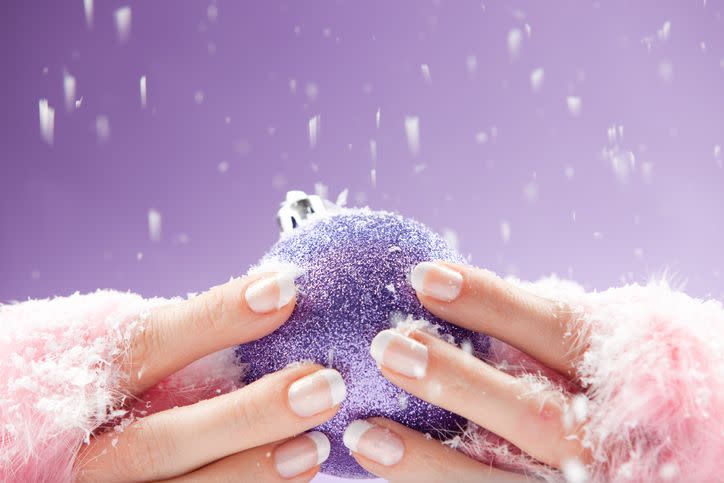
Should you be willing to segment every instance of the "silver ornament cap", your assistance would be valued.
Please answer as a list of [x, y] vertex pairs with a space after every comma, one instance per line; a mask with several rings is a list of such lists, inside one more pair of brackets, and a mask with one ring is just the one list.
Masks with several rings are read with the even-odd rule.
[[330, 205], [335, 206], [330, 202], [317, 195], [309, 195], [300, 190], [287, 191], [285, 201], [282, 202], [277, 214], [277, 221], [282, 233], [290, 232], [296, 228], [308, 222], [312, 217], [328, 212]]

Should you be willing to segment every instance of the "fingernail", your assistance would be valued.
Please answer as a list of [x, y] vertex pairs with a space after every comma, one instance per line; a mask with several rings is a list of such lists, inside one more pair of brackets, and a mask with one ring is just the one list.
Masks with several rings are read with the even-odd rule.
[[449, 302], [455, 300], [460, 293], [462, 287], [463, 279], [462, 275], [458, 272], [445, 266], [436, 263], [428, 262], [421, 262], [414, 267], [411, 273], [411, 283], [413, 287], [418, 293], [443, 301]]
[[372, 341], [370, 348], [370, 352], [372, 356], [378, 364], [384, 367], [406, 376], [420, 379], [425, 377], [428, 360], [428, 350], [426, 346], [394, 330], [386, 330], [377, 334]]
[[277, 273], [272, 275], [266, 276], [254, 282], [246, 289], [245, 296], [247, 303], [252, 310], [257, 313], [267, 313], [278, 309], [289, 303], [296, 293], [296, 289], [293, 278], [290, 274], [284, 273]]
[[274, 452], [274, 462], [277, 472], [284, 478], [290, 478], [305, 472], [325, 461], [328, 457], [330, 452], [330, 443], [327, 437], [322, 433], [318, 431], [312, 431], [291, 440], [277, 447]]
[[376, 462], [385, 466], [391, 466], [399, 462], [404, 455], [404, 444], [401, 438], [388, 429], [377, 426], [363, 420], [356, 420], [351, 423], [344, 432], [343, 439], [344, 445], [353, 452], [358, 453]]
[[342, 377], [336, 370], [330, 369], [323, 369], [306, 376], [296, 381], [290, 385], [288, 393], [289, 404], [294, 412], [300, 416], [307, 417], [321, 412], [333, 407], [345, 399], [346, 395], [346, 386]]

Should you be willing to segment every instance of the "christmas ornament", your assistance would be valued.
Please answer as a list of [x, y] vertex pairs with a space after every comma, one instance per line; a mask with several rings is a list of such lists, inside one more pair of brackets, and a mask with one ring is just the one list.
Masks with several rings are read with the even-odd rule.
[[437, 319], [420, 304], [408, 280], [411, 269], [421, 261], [444, 260], [463, 264], [464, 259], [427, 227], [417, 222], [392, 213], [339, 207], [318, 196], [292, 190], [278, 212], [281, 238], [262, 259], [260, 265], [292, 264], [299, 268], [297, 305], [289, 320], [273, 333], [261, 339], [239, 346], [237, 353], [240, 361], [248, 365], [247, 383], [300, 360], [311, 360], [339, 371], [347, 384], [347, 396], [334, 418], [316, 428], [327, 435], [331, 443], [330, 457], [321, 467], [323, 473], [346, 477], [366, 478], [372, 476], [358, 465], [342, 442], [343, 433], [351, 421], [375, 416], [383, 416], [440, 439], [449, 437], [466, 423], [464, 419], [412, 396], [388, 382], [380, 373], [369, 353], [370, 343], [376, 334], [404, 320], [425, 320], [432, 324], [441, 336], [459, 344], [468, 340], [479, 355], [486, 353], [489, 342], [487, 338]]

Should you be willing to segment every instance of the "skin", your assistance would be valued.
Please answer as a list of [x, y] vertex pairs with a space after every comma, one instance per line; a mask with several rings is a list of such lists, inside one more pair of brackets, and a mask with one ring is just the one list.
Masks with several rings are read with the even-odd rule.
[[[82, 446], [75, 463], [76, 480], [80, 482], [103, 481], [244, 481], [267, 482], [283, 481], [304, 482], [311, 480], [318, 471], [318, 466], [287, 480], [278, 474], [271, 456], [277, 446], [333, 417], [338, 406], [306, 418], [299, 416], [288, 407], [287, 390], [293, 382], [322, 368], [313, 364], [304, 364], [271, 374], [241, 389], [187, 406], [173, 408], [136, 420], [121, 433], [109, 432], [95, 435], [88, 444]], [[151, 313], [143, 330], [133, 336], [130, 355], [126, 360], [118, 362], [129, 377], [123, 390], [132, 395], [138, 395], [164, 378], [203, 356], [227, 347], [259, 338], [273, 331], [287, 320], [295, 305], [295, 298], [279, 309], [263, 314], [256, 314], [248, 306], [244, 294], [251, 283], [267, 274], [259, 274], [220, 285], [192, 299], [158, 308]]]
[[[584, 421], [573, 421], [564, 414], [571, 401], [557, 393], [531, 393], [525, 382], [495, 368], [454, 346], [425, 332], [415, 331], [408, 335], [428, 348], [428, 364], [425, 376], [418, 379], [405, 376], [380, 366], [381, 373], [394, 384], [417, 397], [458, 414], [510, 441], [532, 457], [555, 468], [561, 468], [568, 460], [590, 463], [590, 453], [579, 443]], [[453, 301], [443, 301], [418, 293], [419, 300], [433, 314], [454, 324], [494, 336], [519, 349], [573, 381], [575, 367], [582, 352], [575, 343], [583, 334], [568, 308], [556, 302], [544, 299], [513, 285], [485, 270], [437, 261], [464, 276], [460, 294]], [[526, 481], [526, 476], [501, 471], [473, 460], [432, 439], [388, 420], [373, 418], [370, 422], [390, 429], [403, 440], [405, 451], [401, 461], [391, 466], [380, 465], [356, 453], [352, 454], [360, 464], [375, 475], [393, 482], [416, 481]]]
[[[337, 407], [303, 419], [289, 408], [286, 395], [290, 384], [322, 366], [307, 364], [272, 373], [242, 389], [188, 406], [173, 408], [135, 421], [121, 433], [101, 433], [81, 448], [76, 463], [77, 481], [153, 481], [191, 482], [202, 481], [307, 482], [317, 475], [318, 466], [287, 480], [278, 474], [271, 456], [277, 446], [335, 416]], [[418, 330], [408, 335], [428, 348], [428, 364], [425, 376], [417, 380], [381, 367], [382, 375], [405, 391], [458, 414], [507, 439], [533, 457], [558, 469], [571, 458], [586, 463], [591, 457], [575, 436], [580, 435], [583, 420], [564, 428], [563, 414], [570, 402], [556, 393], [537, 393], [531, 396], [524, 382], [489, 365], [457, 347]], [[268, 335], [287, 320], [295, 305], [295, 298], [282, 308], [263, 314], [253, 313], [244, 300], [245, 289], [262, 274], [222, 284], [195, 298], [156, 309], [149, 317], [145, 330], [135, 335], [130, 358], [118, 362], [129, 375], [125, 391], [136, 396], [166, 377], [209, 353]], [[484, 270], [441, 262], [464, 276], [460, 293], [453, 301], [442, 301], [417, 293], [421, 303], [432, 313], [459, 326], [491, 335], [520, 349], [556, 371], [571, 378], [580, 355], [574, 342], [582, 335], [566, 307], [527, 292]], [[402, 439], [405, 449], [403, 459], [391, 466], [384, 466], [354, 452], [355, 459], [370, 472], [392, 482], [433, 481], [486, 482], [527, 481], [525, 476], [490, 467], [398, 423], [381, 418], [371, 418], [369, 422], [390, 430]]]

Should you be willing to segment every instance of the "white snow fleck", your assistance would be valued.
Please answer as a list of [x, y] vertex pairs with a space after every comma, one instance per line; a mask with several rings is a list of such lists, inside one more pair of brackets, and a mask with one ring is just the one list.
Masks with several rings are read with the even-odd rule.
[[641, 170], [643, 178], [645, 182], [650, 183], [652, 180], [653, 174], [653, 170], [654, 166], [652, 162], [646, 161], [641, 164]]
[[207, 11], [207, 17], [210, 22], [215, 22], [218, 17], [218, 6], [214, 4], [212, 4], [208, 6]]
[[584, 464], [579, 459], [571, 459], [562, 462], [561, 468], [565, 479], [567, 483], [585, 483], [588, 479], [588, 472]]
[[657, 32], [657, 36], [660, 41], [665, 41], [669, 39], [671, 32], [671, 23], [670, 21], [666, 21], [663, 25]]
[[205, 95], [204, 91], [200, 90], [197, 90], [194, 95], [194, 102], [199, 105], [203, 103], [205, 99]]
[[520, 53], [523, 36], [522, 37], [522, 32], [518, 29], [513, 29], [508, 32], [507, 41], [508, 51], [512, 59], [516, 59]]
[[314, 190], [316, 195], [324, 199], [328, 199], [328, 187], [324, 184], [320, 182], [316, 182], [314, 186]]
[[340, 192], [336, 200], [335, 204], [340, 207], [343, 207], [347, 205], [348, 197], [348, 189], [346, 188], [341, 192]]
[[431, 82], [430, 67], [426, 64], [421, 64], [420, 68], [423, 78], [427, 83]]
[[544, 78], [544, 68], [536, 68], [531, 72], [530, 77], [530, 83], [533, 90], [535, 92], [539, 91], [543, 84]]
[[408, 147], [410, 151], [413, 155], [417, 155], [419, 151], [420, 147], [419, 121], [419, 117], [415, 116], [406, 116], [404, 122], [407, 141]]
[[678, 467], [675, 463], [669, 462], [662, 465], [659, 469], [659, 476], [664, 480], [671, 480], [677, 475], [679, 471]]
[[114, 15], [117, 34], [119, 41], [123, 43], [127, 41], [130, 35], [131, 27], [132, 12], [130, 6], [126, 6], [116, 9]]
[[151, 240], [155, 242], [160, 241], [161, 237], [161, 231], [162, 217], [160, 212], [154, 209], [148, 209], [148, 222], [149, 236]]
[[311, 148], [315, 147], [317, 143], [318, 135], [320, 127], [320, 115], [316, 115], [308, 120], [309, 142]]
[[379, 130], [380, 125], [381, 115], [381, 108], [378, 108], [376, 112], [375, 118], [376, 126]]
[[658, 67], [658, 71], [660, 78], [666, 82], [671, 82], [673, 75], [673, 64], [669, 61], [664, 61], [660, 62]]
[[395, 287], [393, 283], [389, 283], [391, 284], [387, 284], [385, 287], [388, 291], [392, 293], [396, 293], [396, 291]]
[[426, 166], [425, 164], [417, 164], [413, 167], [413, 171], [415, 175], [419, 174], [425, 170]]
[[473, 354], [473, 347], [472, 343], [469, 339], [465, 339], [461, 344], [461, 349], [467, 354]]
[[478, 63], [477, 57], [474, 55], [469, 55], [466, 59], [466, 65], [467, 71], [471, 74], [475, 73], [477, 71]]
[[47, 99], [39, 99], [39, 115], [40, 131], [41, 137], [47, 144], [52, 145], [54, 138], [54, 117], [55, 109], [49, 106]]
[[229, 163], [226, 161], [222, 161], [217, 165], [217, 169], [219, 173], [223, 173], [222, 174], [227, 172], [229, 168]]
[[314, 101], [318, 97], [319, 91], [318, 87], [316, 83], [311, 82], [306, 84], [305, 89], [305, 93], [309, 101]]
[[370, 178], [371, 184], [373, 188], [376, 187], [377, 178], [376, 177], [376, 169], [374, 168], [373, 167], [370, 171]]
[[595, 231], [593, 234], [594, 239], [595, 239], [599, 240], [603, 238], [603, 234], [599, 231]]
[[576, 422], [581, 422], [585, 421], [588, 415], [588, 400], [586, 396], [582, 395], [578, 395], [573, 399], [571, 408]]
[[280, 189], [284, 188], [287, 184], [287, 180], [285, 176], [282, 174], [275, 174], [272, 179], [272, 187], [275, 189]]
[[377, 157], [377, 145], [375, 140], [371, 139], [369, 143], [370, 155], [373, 162], [376, 161]]
[[95, 0], [83, 0], [84, 8], [84, 12], [85, 16], [86, 24], [89, 29], [92, 29], [93, 25], [94, 1]]
[[483, 144], [487, 143], [488, 139], [488, 135], [485, 131], [480, 131], [475, 135], [475, 139], [478, 144]]
[[715, 145], [714, 148], [713, 153], [714, 151], [714, 156], [715, 158], [719, 158], [721, 155], [722, 149], [720, 145]]
[[448, 228], [444, 228], [442, 234], [444, 240], [449, 247], [453, 250], [458, 251], [459, 249], [459, 239], [457, 233], [453, 230]]
[[136, 257], [137, 261], [141, 261], [143, 258], [143, 252], [139, 252], [141, 251], [137, 252]]
[[63, 82], [65, 105], [67, 110], [72, 111], [75, 106], [76, 88], [76, 80], [74, 76], [67, 72], [64, 72], [64, 77]]
[[142, 108], [145, 108], [147, 104], [147, 79], [146, 75], [142, 75], [144, 76], [141, 76], [139, 81], [140, 95], [140, 100]]
[[508, 243], [510, 241], [511, 235], [511, 227], [509, 222], [505, 220], [503, 220], [500, 224], [500, 229], [501, 239], [502, 239], [504, 243]]
[[109, 118], [105, 115], [100, 114], [95, 121], [95, 126], [97, 138], [99, 142], [103, 143], [107, 142], [110, 137], [110, 133], [111, 131]]
[[575, 171], [573, 167], [571, 166], [566, 166], [564, 170], [564, 174], [567, 179], [569, 179], [569, 180], [573, 178], [575, 174]]
[[530, 202], [534, 202], [538, 200], [539, 194], [539, 189], [537, 183], [533, 181], [531, 181], [524, 186], [523, 193], [525, 199]]
[[574, 116], [578, 116], [581, 112], [582, 105], [582, 101], [580, 97], [572, 96], [568, 96], [566, 99], [567, 106], [570, 113]]
[[634, 254], [636, 258], [642, 258], [644, 254], [644, 252], [643, 248], [638, 247], [634, 249]]
[[532, 36], [532, 28], [530, 24], [526, 23], [525, 22], [524, 26], [528, 38], [530, 39]]
[[297, 83], [295, 79], [290, 79], [289, 82], [289, 89], [291, 94], [294, 95], [296, 94]]

